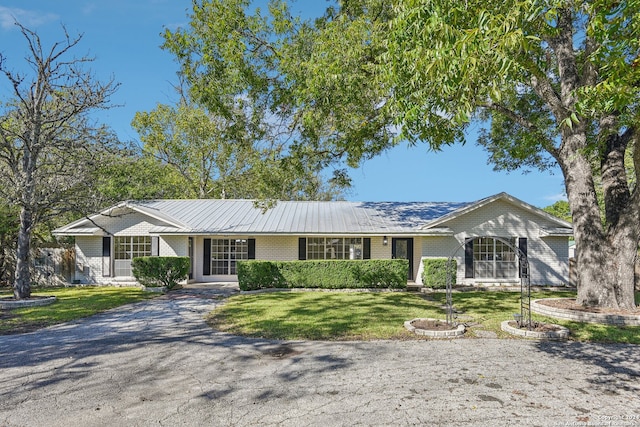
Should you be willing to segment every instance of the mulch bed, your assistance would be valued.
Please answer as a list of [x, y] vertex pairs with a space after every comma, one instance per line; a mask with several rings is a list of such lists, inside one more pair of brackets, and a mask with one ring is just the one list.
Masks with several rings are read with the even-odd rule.
[[561, 309], [593, 313], [617, 315], [640, 315], [640, 308], [636, 308], [635, 310], [626, 310], [602, 308], [588, 307], [577, 304], [575, 299], [567, 298], [563, 298], [561, 299], [543, 299], [538, 301], [539, 304]]
[[430, 330], [440, 331], [451, 330], [455, 330], [457, 327], [438, 320], [417, 320], [410, 323], [417, 329]]
[[[529, 330], [536, 332], [553, 332], [563, 330], [559, 325], [544, 323], [536, 322], [532, 322], [532, 328]], [[511, 321], [507, 324], [512, 327], [518, 329], [528, 329], [524, 326], [520, 327], [516, 321]]]

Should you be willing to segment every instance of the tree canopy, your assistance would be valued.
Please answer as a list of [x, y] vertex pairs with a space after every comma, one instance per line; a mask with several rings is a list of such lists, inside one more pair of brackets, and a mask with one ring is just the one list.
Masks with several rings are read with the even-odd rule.
[[[636, 150], [640, 77], [640, 1], [553, 1], [542, 3], [532, 0], [499, 2], [439, 0], [343, 0], [328, 8], [324, 16], [311, 22], [292, 17], [285, 1], [270, 1], [268, 11], [251, 10], [249, 0], [204, 0], [195, 3], [189, 27], [165, 34], [165, 47], [175, 54], [198, 100], [213, 110], [229, 115], [235, 102], [245, 102], [254, 119], [276, 136], [274, 129], [284, 130], [289, 153], [326, 162], [344, 161], [353, 166], [405, 139], [415, 143], [426, 143], [435, 151], [448, 144], [465, 143], [466, 129], [473, 122], [483, 126], [478, 142], [488, 151], [490, 161], [499, 169], [549, 168], [558, 164], [564, 176], [578, 250], [579, 287], [578, 300], [582, 304], [629, 308], [633, 306], [633, 271], [640, 234], [640, 192], [636, 187], [640, 150]], [[633, 179], [627, 179], [624, 156], [634, 159]], [[601, 188], [604, 223], [600, 220], [597, 187]]]
[[[479, 141], [487, 150], [494, 165], [501, 169], [516, 169], [525, 166], [545, 169], [557, 163], [562, 169], [572, 214], [578, 254], [579, 284], [578, 301], [584, 304], [631, 308], [635, 305], [633, 296], [634, 270], [639, 237], [640, 192], [635, 185], [636, 179], [628, 179], [624, 161], [626, 152], [635, 160], [635, 174], [639, 173], [640, 153], [634, 143], [638, 138], [638, 103], [640, 99], [640, 2], [590, 2], [556, 1], [551, 2], [519, 1], [497, 3], [433, 1], [392, 2], [394, 14], [384, 54], [389, 66], [384, 75], [394, 88], [393, 106], [404, 135], [425, 140], [434, 145], [453, 142], [471, 121], [484, 120], [487, 125]], [[600, 222], [597, 184], [602, 188], [605, 222]], [[434, 131], [443, 116], [451, 133]]]

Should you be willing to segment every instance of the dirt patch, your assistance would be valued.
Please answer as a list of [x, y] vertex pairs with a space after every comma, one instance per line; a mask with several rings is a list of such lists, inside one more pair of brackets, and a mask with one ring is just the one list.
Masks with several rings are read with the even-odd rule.
[[411, 325], [417, 329], [428, 330], [440, 331], [453, 330], [457, 329], [457, 326], [446, 324], [448, 323], [438, 320], [416, 320], [412, 322], [411, 321]]
[[575, 299], [569, 298], [562, 298], [560, 299], [544, 299], [538, 300], [538, 304], [544, 305], [555, 308], [583, 312], [604, 314], [607, 315], [640, 315], [640, 307], [633, 310], [626, 310], [602, 308], [590, 307], [584, 306], [577, 304]]
[[288, 358], [302, 354], [302, 352], [295, 349], [287, 345], [282, 345], [276, 348], [266, 350], [262, 353], [273, 358], [278, 359]]

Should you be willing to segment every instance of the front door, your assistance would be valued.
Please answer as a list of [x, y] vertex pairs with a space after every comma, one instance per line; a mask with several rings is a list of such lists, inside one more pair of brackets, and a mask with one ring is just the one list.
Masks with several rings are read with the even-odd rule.
[[409, 261], [408, 280], [413, 280], [413, 238], [392, 238], [392, 259], [406, 259]]

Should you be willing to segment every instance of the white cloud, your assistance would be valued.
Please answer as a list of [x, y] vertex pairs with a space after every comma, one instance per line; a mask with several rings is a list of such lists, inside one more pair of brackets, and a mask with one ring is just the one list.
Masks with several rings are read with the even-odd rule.
[[566, 201], [567, 199], [566, 194], [564, 193], [556, 193], [558, 194], [549, 195], [544, 197], [544, 199], [549, 201], [551, 202], [555, 202], [563, 200]]
[[31, 29], [47, 22], [59, 20], [59, 16], [52, 13], [44, 13], [17, 8], [11, 8], [0, 6], [0, 28], [7, 30], [15, 29], [15, 22], [17, 21], [26, 27]]

